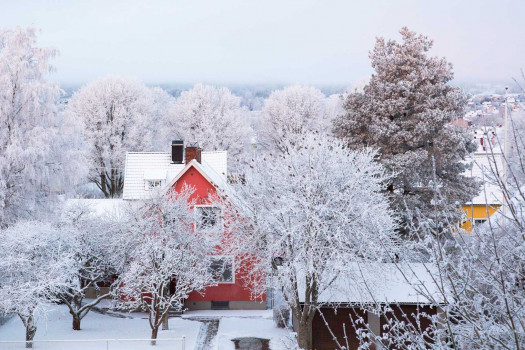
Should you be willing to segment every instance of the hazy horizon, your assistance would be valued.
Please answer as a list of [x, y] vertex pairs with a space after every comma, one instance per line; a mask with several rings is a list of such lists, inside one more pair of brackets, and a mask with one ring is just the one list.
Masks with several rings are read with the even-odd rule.
[[131, 76], [151, 85], [190, 85], [200, 82], [221, 85], [275, 85], [306, 84], [318, 86], [348, 86], [369, 76], [372, 71], [368, 54], [377, 36], [399, 39], [399, 28], [406, 26], [433, 39], [435, 44], [430, 54], [446, 57], [453, 65], [457, 84], [487, 83], [498, 84], [512, 84], [512, 77], [519, 77], [521, 67], [525, 66], [525, 49], [519, 40], [525, 33], [521, 20], [525, 9], [525, 2], [505, 0], [495, 5], [487, 0], [454, 2], [450, 0], [432, 3], [412, 0], [393, 2], [385, 0], [355, 4], [344, 1], [294, 1], [219, 1], [201, 0], [189, 2], [168, 0], [149, 1], [96, 1], [35, 0], [16, 3], [1, 0], [0, 27], [33, 26], [41, 29], [38, 45], [57, 48], [61, 53], [53, 62], [58, 71], [51, 78], [64, 86], [77, 86], [107, 75]]

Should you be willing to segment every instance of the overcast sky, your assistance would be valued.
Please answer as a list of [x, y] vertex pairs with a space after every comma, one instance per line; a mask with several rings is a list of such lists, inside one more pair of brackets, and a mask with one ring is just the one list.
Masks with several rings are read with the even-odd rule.
[[129, 0], [125, 1], [107, 0], [84, 1], [66, 0], [25, 1], [19, 0], [0, 0], [0, 27], [33, 26], [42, 29], [38, 44], [57, 48], [61, 54], [55, 61], [56, 71], [54, 78], [64, 84], [79, 84], [110, 74], [135, 77], [147, 83], [189, 83], [204, 82], [220, 84], [244, 83], [350, 84], [371, 74], [368, 52], [373, 46], [376, 35], [399, 39], [398, 31], [403, 25], [435, 39], [433, 54], [447, 57], [454, 65], [457, 80], [461, 82], [509, 82], [525, 64], [525, 1], [521, 0], [458, 0], [412, 1], [378, 0], [359, 1], [349, 0], [297, 1], [293, 0]]

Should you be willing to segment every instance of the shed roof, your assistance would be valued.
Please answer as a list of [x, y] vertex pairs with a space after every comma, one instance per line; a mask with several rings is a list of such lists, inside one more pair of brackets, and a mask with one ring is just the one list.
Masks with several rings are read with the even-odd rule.
[[[442, 298], [434, 279], [436, 275], [433, 266], [421, 263], [406, 263], [402, 264], [384, 263], [367, 263], [356, 262], [348, 264], [346, 271], [338, 276], [331, 286], [319, 294], [319, 302], [328, 304], [381, 303], [426, 304], [432, 302], [441, 303]], [[300, 301], [304, 303], [304, 289], [300, 292]], [[304, 288], [304, 283], [300, 284]]]

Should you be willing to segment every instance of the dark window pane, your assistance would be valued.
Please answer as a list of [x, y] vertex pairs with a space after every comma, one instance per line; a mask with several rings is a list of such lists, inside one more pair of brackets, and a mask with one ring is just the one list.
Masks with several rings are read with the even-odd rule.
[[210, 268], [214, 281], [219, 282], [233, 282], [233, 258], [217, 258], [212, 261]]
[[215, 227], [220, 224], [220, 208], [214, 207], [197, 207], [199, 214], [199, 228], [204, 229]]

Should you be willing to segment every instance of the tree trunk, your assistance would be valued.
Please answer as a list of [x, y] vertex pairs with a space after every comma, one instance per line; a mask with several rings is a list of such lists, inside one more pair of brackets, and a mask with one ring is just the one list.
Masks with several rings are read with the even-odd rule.
[[26, 323], [26, 348], [33, 348], [33, 340], [37, 329], [34, 323], [33, 317], [29, 316]]
[[158, 332], [158, 327], [156, 327], [152, 329], [151, 341], [151, 345], [156, 345], [156, 341]]
[[168, 319], [169, 317], [168, 313], [166, 313], [163, 319], [162, 326], [162, 330], [169, 330], [169, 323]]
[[312, 350], [313, 348], [312, 337], [312, 327], [311, 322], [305, 322], [307, 323], [300, 322], [299, 325], [297, 333], [297, 341], [300, 349], [308, 350]]
[[72, 327], [73, 325], [73, 330], [80, 330], [81, 320], [79, 316], [77, 315], [73, 315], [73, 320]]

